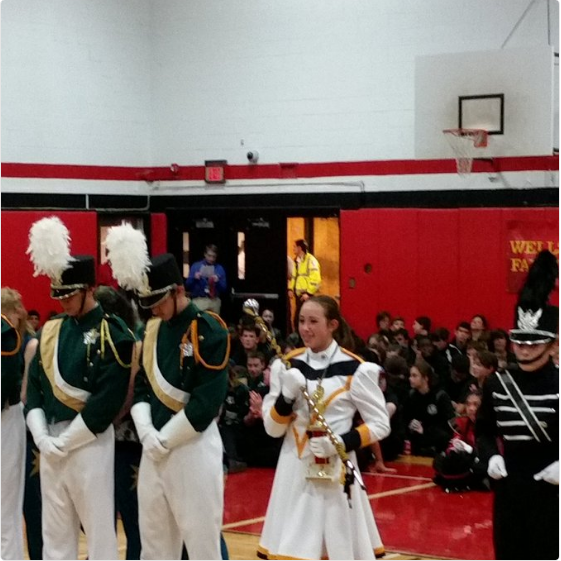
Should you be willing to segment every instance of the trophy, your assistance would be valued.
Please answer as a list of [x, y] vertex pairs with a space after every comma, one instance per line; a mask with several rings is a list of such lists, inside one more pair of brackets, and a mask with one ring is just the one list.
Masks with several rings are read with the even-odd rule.
[[[333, 481], [336, 477], [336, 466], [333, 464], [338, 463], [338, 458], [319, 458], [312, 455], [307, 468], [306, 479], [311, 480], [326, 480]], [[319, 420], [317, 413], [322, 416], [325, 410], [325, 404], [323, 400], [324, 394], [324, 388], [319, 384], [311, 397], [314, 404], [314, 412], [311, 418], [311, 422], [306, 431], [308, 438], [328, 436], [327, 428]]]

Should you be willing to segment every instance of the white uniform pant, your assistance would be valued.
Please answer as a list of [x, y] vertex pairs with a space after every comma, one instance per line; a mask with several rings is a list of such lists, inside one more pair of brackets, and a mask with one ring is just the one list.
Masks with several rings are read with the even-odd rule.
[[223, 513], [223, 485], [222, 444], [216, 422], [212, 422], [207, 429], [188, 442], [175, 448], [160, 462], [154, 462], [143, 453], [140, 466], [138, 488], [139, 520], [142, 548], [141, 559], [177, 560], [181, 558], [182, 543], [184, 542], [190, 559], [221, 560], [220, 535]]
[[1, 491], [1, 559], [23, 559], [24, 553], [23, 512], [23, 505], [25, 474], [26, 435], [25, 422], [21, 402], [2, 410], [1, 416]]
[[[87, 539], [87, 551], [89, 560], [114, 560], [119, 558], [115, 526], [114, 503], [114, 430], [112, 424], [105, 432], [98, 434], [96, 440], [69, 453], [66, 458], [50, 460], [41, 457], [40, 468], [42, 500], [43, 552], [43, 559], [48, 560], [52, 559], [63, 560], [78, 558], [78, 546], [81, 522]], [[49, 431], [52, 436], [57, 436], [68, 426], [69, 422], [61, 422], [49, 427]]]

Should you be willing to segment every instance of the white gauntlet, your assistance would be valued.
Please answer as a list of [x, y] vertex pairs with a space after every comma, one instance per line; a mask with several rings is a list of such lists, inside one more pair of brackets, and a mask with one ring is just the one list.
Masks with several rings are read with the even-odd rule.
[[[309, 440], [310, 449], [315, 457], [320, 458], [327, 458], [338, 454], [337, 449], [328, 436], [323, 436], [319, 437], [314, 437]], [[336, 438], [341, 444], [343, 442], [341, 437], [337, 435]]]
[[62, 444], [59, 438], [51, 437], [48, 432], [46, 417], [43, 409], [39, 408], [35, 408], [28, 412], [26, 420], [27, 425], [33, 437], [35, 443], [40, 452], [45, 459], [54, 460], [66, 457], [69, 452], [62, 450]]
[[303, 374], [297, 368], [290, 368], [281, 375], [282, 393], [283, 396], [290, 401], [294, 401], [301, 394], [301, 388], [306, 386], [306, 380]]
[[556, 461], [551, 464], [538, 473], [533, 476], [536, 481], [542, 480], [553, 485], [559, 485], [559, 461]]
[[507, 477], [508, 473], [507, 473], [505, 464], [504, 459], [501, 455], [495, 455], [490, 458], [487, 471], [489, 476], [494, 479], [497, 480]]

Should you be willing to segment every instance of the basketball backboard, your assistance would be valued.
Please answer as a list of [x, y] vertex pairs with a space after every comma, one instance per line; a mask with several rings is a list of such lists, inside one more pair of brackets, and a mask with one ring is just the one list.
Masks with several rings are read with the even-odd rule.
[[554, 141], [556, 110], [554, 103], [554, 72], [554, 51], [549, 45], [529, 48], [470, 52], [418, 57], [416, 61], [415, 86], [416, 90], [415, 107], [415, 150], [417, 159], [453, 158], [454, 154], [442, 131], [455, 128], [484, 129], [489, 132], [488, 145], [482, 152], [482, 157], [551, 155], [556, 145]]

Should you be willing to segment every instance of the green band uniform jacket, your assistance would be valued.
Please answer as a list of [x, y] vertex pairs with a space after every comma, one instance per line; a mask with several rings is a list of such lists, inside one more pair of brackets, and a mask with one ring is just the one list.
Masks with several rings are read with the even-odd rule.
[[78, 319], [63, 314], [47, 322], [39, 334], [39, 348], [30, 368], [28, 393], [26, 409], [43, 408], [49, 423], [71, 420], [80, 412], [89, 431], [97, 434], [106, 431], [125, 401], [130, 375], [130, 364], [135, 338], [121, 318], [105, 313], [98, 304], [94, 309]]
[[227, 393], [227, 363], [229, 352], [229, 336], [227, 331], [214, 316], [206, 312], [201, 312], [194, 304], [190, 303], [185, 309], [168, 321], [162, 321], [156, 318], [149, 320], [144, 339], [141, 362], [141, 368], [135, 379], [134, 403], [147, 402], [151, 405], [152, 420], [155, 428], [159, 431], [174, 414], [183, 408], [187, 418], [197, 432], [203, 432], [217, 416]]

